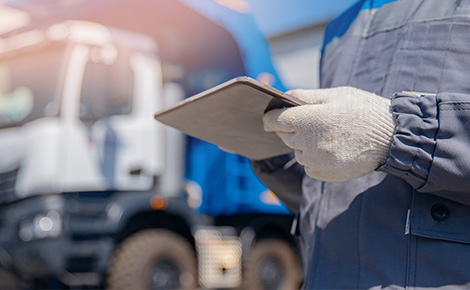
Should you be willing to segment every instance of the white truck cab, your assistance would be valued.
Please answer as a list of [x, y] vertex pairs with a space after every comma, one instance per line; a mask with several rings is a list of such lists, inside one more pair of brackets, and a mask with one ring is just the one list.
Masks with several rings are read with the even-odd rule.
[[[101, 284], [115, 248], [122, 239], [143, 227], [149, 227], [155, 214], [150, 202], [156, 194], [171, 198], [169, 182], [182, 193], [183, 165], [184, 155], [183, 149], [184, 136], [169, 131], [153, 119], [153, 114], [164, 107], [161, 66], [157, 56], [158, 48], [153, 38], [144, 35], [84, 21], [67, 21], [45, 27], [16, 33], [0, 39], [0, 270], [4, 267], [17, 273], [21, 281], [58, 276], [66, 285]], [[190, 230], [185, 227], [197, 218], [185, 200], [181, 201], [175, 197], [175, 202], [167, 208], [159, 208], [159, 213], [177, 211], [171, 215], [186, 221], [180, 229], [191, 240]], [[181, 90], [166, 90], [168, 98], [176, 100], [183, 97]], [[162, 223], [173, 223], [170, 218]], [[38, 287], [49, 287], [40, 283]]]
[[19, 198], [43, 193], [47, 194], [72, 191], [123, 190], [143, 190], [152, 188], [154, 177], [162, 172], [165, 158], [163, 152], [162, 129], [153, 119], [153, 113], [163, 106], [161, 71], [156, 54], [157, 48], [154, 40], [145, 36], [122, 31], [113, 30], [94, 23], [74, 21], [54, 25], [44, 30], [36, 30], [18, 34], [2, 40], [0, 46], [0, 173], [18, 171], [15, 191]]

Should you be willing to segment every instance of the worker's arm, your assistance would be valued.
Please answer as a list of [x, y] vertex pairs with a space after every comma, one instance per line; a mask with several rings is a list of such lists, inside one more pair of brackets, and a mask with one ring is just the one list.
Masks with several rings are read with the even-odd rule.
[[304, 168], [299, 164], [296, 161], [293, 154], [289, 154], [258, 161], [252, 161], [252, 166], [254, 171], [258, 177], [269, 189], [275, 193], [277, 197], [281, 200], [292, 213], [297, 213], [299, 208], [302, 191], [302, 181], [304, 174]]
[[418, 94], [414, 93], [397, 93], [390, 100], [365, 91], [349, 87], [341, 87], [328, 89], [293, 91], [289, 93], [309, 104], [270, 111], [265, 114], [264, 121], [265, 129], [277, 133], [289, 147], [294, 148], [297, 161], [305, 166], [306, 174], [314, 178], [327, 181], [343, 181], [365, 175], [373, 171], [378, 170], [401, 177], [420, 192], [433, 194], [465, 204], [470, 205], [470, 134], [470, 95], [459, 93]]

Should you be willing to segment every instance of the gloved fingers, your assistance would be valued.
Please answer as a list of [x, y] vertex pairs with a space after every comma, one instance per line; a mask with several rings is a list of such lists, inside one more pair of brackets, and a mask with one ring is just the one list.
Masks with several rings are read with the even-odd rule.
[[309, 176], [315, 179], [317, 179], [328, 182], [343, 182], [348, 180], [354, 177], [352, 177], [348, 175], [344, 175], [341, 169], [335, 168], [330, 168], [326, 169], [321, 167], [309, 166], [304, 166], [305, 173]]
[[331, 92], [327, 89], [306, 90], [302, 89], [294, 89], [296, 90], [291, 90], [285, 93], [299, 99], [309, 104], [322, 104], [326, 102], [331, 95]]
[[306, 125], [304, 124], [310, 123], [310, 119], [317, 113], [320, 108], [315, 105], [301, 105], [303, 106], [298, 106], [280, 109], [275, 109], [267, 112], [263, 117], [264, 130], [268, 132], [278, 132], [292, 133], [297, 132], [300, 127]]
[[300, 144], [298, 140], [299, 140], [299, 137], [297, 133], [285, 132], [276, 132], [278, 136], [282, 139], [283, 143], [290, 148], [295, 150], [297, 151], [302, 149], [303, 144]]
[[282, 109], [276, 109], [269, 111], [264, 114], [263, 119], [264, 130], [268, 132], [295, 132], [294, 125], [294, 120], [291, 116], [291, 114], [285, 112], [290, 108], [284, 108]]
[[[307, 175], [313, 178], [322, 180], [323, 181], [327, 181], [325, 180], [324, 171], [323, 173], [321, 169], [320, 171], [318, 167], [307, 166], [309, 165], [302, 165], [304, 166], [304, 170]], [[299, 163], [300, 165], [300, 162]]]
[[331, 88], [321, 89], [308, 89], [310, 90], [297, 89], [286, 92], [286, 93], [303, 101], [310, 104], [321, 104], [330, 102], [337, 97], [343, 101], [351, 101], [358, 96], [368, 95], [370, 97], [375, 95], [367, 92], [357, 88], [346, 86]]
[[304, 166], [306, 165], [308, 160], [307, 161], [303, 150], [295, 150], [294, 154], [295, 154], [296, 161], [300, 164]]

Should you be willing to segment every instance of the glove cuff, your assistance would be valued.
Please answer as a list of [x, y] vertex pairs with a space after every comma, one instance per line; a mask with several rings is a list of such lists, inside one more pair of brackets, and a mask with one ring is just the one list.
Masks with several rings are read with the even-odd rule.
[[395, 122], [392, 113], [391, 114], [390, 100], [386, 99], [381, 99], [372, 104], [371, 116], [370, 120], [372, 121], [370, 133], [371, 147], [374, 152], [373, 156], [375, 157], [377, 164], [376, 163], [377, 168], [383, 165], [386, 161], [390, 154], [390, 150], [393, 136], [395, 128]]

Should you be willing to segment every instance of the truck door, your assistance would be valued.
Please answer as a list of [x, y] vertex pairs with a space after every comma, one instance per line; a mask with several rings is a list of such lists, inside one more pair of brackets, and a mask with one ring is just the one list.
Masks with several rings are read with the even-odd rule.
[[74, 66], [73, 55], [70, 65], [82, 72], [81, 82], [79, 81], [77, 101], [72, 103], [76, 105], [74, 112], [78, 112], [70, 123], [67, 165], [67, 187], [71, 190], [141, 190], [150, 189], [153, 184], [153, 177], [161, 171], [162, 158], [156, 154], [162, 152], [157, 137], [161, 129], [153, 120], [153, 113], [158, 109], [161, 89], [158, 61], [150, 55], [128, 47], [109, 45], [107, 46], [77, 46], [75, 56], [83, 59], [83, 64], [80, 68], [80, 60]]

